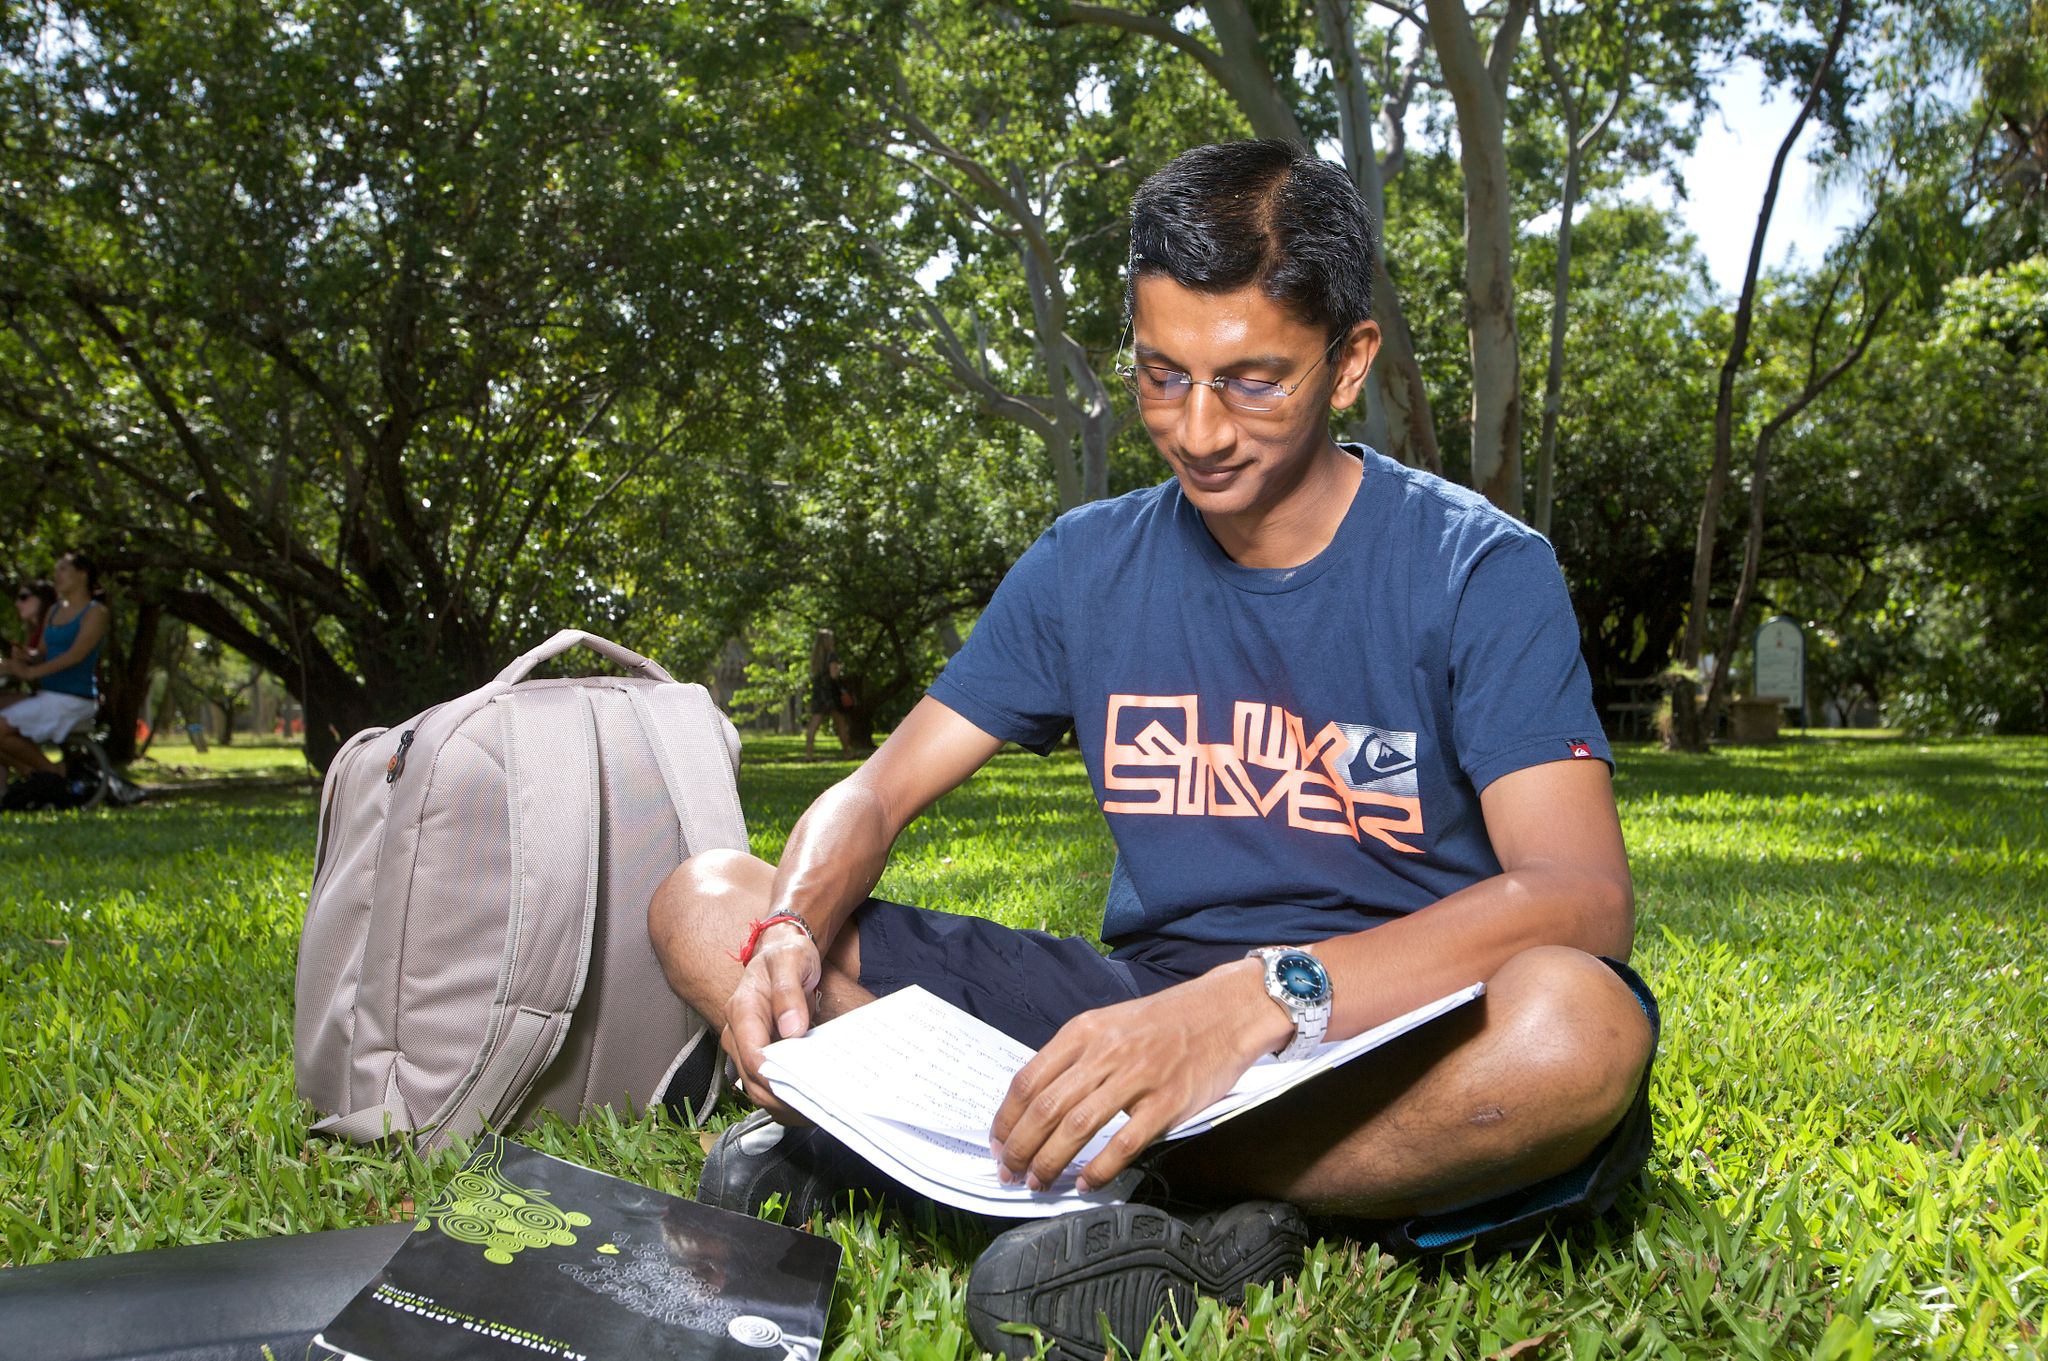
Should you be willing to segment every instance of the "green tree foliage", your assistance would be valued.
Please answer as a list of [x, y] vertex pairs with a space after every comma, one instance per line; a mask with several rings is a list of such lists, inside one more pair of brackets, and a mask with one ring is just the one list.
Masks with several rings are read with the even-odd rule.
[[[1399, 331], [1360, 427], [1457, 479], [1486, 481], [1470, 349], [1467, 173], [1429, 12], [1456, 22], [1455, 5], [1073, 3], [983, 6], [952, 0], [622, 7], [505, 0], [339, 9], [318, 0], [201, 4], [174, 12], [94, 3], [9, 8], [0, 22], [0, 555], [29, 571], [81, 540], [114, 572], [116, 729], [149, 692], [148, 661], [191, 628], [276, 673], [305, 705], [316, 760], [340, 737], [468, 688], [558, 625], [605, 629], [687, 672], [742, 635], [756, 658], [752, 702], [803, 691], [813, 630], [833, 627], [869, 727], [903, 712], [1014, 559], [1059, 509], [1160, 476], [1115, 378], [1129, 192], [1184, 146], [1250, 131], [1300, 136], [1337, 154], [1388, 224], [1381, 323]], [[1803, 97], [1838, 7], [1546, 0], [1463, 10], [1501, 57], [1482, 74], [1502, 100], [1521, 406], [1545, 401], [1557, 445], [1551, 531], [1577, 599], [1598, 695], [1658, 670], [1696, 627], [1700, 649], [1733, 655], [1755, 605], [1814, 621], [1817, 675], [1920, 726], [2013, 728], [2048, 723], [2040, 697], [2038, 448], [2043, 4], [1862, 5], [1812, 100], [1833, 173], [1872, 185], [1870, 219], [1814, 271], [1757, 271], [1746, 305], [1724, 306], [1674, 223], [1619, 196], [1686, 142], [1721, 52], [1735, 41]], [[1703, 517], [1718, 369], [1729, 356], [1721, 492]], [[1549, 213], [1576, 199], [1569, 240]]]
[[1807, 445], [1823, 468], [1799, 468], [1797, 514], [1788, 532], [1827, 549], [1791, 566], [1777, 588], [1788, 605], [1814, 621], [1819, 640], [1817, 673], [1828, 690], [1881, 705], [1887, 721], [1926, 732], [2040, 731], [2048, 727], [2048, 473], [2040, 452], [2048, 446], [2048, 256], [1954, 281], [1928, 325], [1892, 339], [1856, 386], [1843, 392]]
[[87, 504], [108, 566], [176, 572], [162, 606], [276, 672], [305, 704], [315, 759], [358, 724], [423, 705], [480, 679], [555, 624], [617, 621], [626, 611], [621, 581], [660, 570], [646, 546], [618, 539], [608, 508], [650, 469], [698, 467], [735, 444], [756, 396], [751, 375], [792, 356], [806, 310], [796, 258], [814, 238], [782, 147], [807, 108], [810, 64], [774, 24], [665, 8], [439, 4], [337, 8], [311, 1], [273, 6], [52, 6], [17, 20], [4, 53], [6, 196], [0, 207], [0, 439], [37, 460], [43, 502]]
[[780, 492], [772, 526], [773, 550], [761, 569], [772, 577], [746, 630], [753, 655], [742, 710], [759, 710], [808, 693], [810, 644], [817, 628], [831, 628], [856, 701], [849, 718], [857, 740], [900, 719], [945, 659], [944, 640], [990, 598], [1006, 569], [1057, 512], [1053, 488], [1041, 472], [1042, 451], [1028, 433], [1011, 423], [986, 421], [937, 385], [889, 385], [885, 356], [877, 354], [835, 378], [842, 392], [832, 421], [820, 423], [780, 466], [791, 482]]
[[[1691, 564], [1694, 493], [1705, 464], [1698, 433], [1711, 411], [1710, 358], [1718, 330], [1703, 261], [1671, 220], [1655, 208], [1626, 204], [1588, 208], [1577, 226], [1559, 446], [1568, 455], [1559, 460], [1552, 538], [1570, 585], [1597, 697], [1602, 705], [1630, 698], [1615, 682], [1656, 674], [1683, 626], [1685, 592]], [[1520, 265], [1535, 279], [1547, 278], [1554, 264], [1547, 241], [1526, 248]], [[1525, 326], [1524, 344], [1541, 345], [1541, 327]], [[1545, 306], [1538, 287], [1524, 291], [1531, 308]], [[1533, 363], [1524, 368], [1526, 382], [1538, 383], [1540, 371]]]

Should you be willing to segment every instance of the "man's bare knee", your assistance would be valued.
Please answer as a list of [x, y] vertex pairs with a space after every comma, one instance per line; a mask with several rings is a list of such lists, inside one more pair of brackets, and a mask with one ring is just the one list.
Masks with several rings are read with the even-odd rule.
[[685, 1001], [707, 1016], [731, 994], [739, 966], [730, 955], [744, 938], [746, 923], [764, 913], [773, 886], [774, 867], [748, 853], [717, 848], [689, 858], [667, 877], [652, 897], [649, 908], [649, 936], [670, 985]]
[[1633, 1097], [1650, 1054], [1652, 1037], [1647, 1017], [1628, 985], [1599, 959], [1569, 947], [1540, 947], [1519, 954], [1498, 970], [1488, 990], [1489, 1030], [1499, 1027], [1527, 1091], [1541, 1094], [1542, 1105], [1596, 1140], [1616, 1123]]

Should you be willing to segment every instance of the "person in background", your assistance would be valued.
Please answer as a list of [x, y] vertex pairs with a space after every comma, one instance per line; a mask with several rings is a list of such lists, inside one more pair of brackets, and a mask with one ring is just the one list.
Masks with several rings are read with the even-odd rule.
[[42, 744], [62, 741], [97, 710], [96, 668], [110, 624], [108, 608], [96, 598], [97, 568], [88, 556], [75, 550], [59, 556], [52, 574], [57, 601], [44, 617], [42, 635], [43, 659], [29, 663], [12, 656], [0, 663], [0, 675], [38, 683], [38, 692], [0, 712], [0, 759], [8, 768], [30, 774], [60, 774], [59, 767], [42, 752]]
[[822, 720], [828, 717], [832, 720], [843, 750], [851, 748], [849, 721], [845, 700], [850, 693], [844, 679], [843, 667], [834, 647], [834, 637], [830, 629], [819, 629], [815, 637], [811, 655], [809, 713], [806, 735], [806, 759], [814, 757], [815, 737]]
[[[44, 623], [57, 598], [56, 587], [46, 579], [21, 582], [15, 594], [16, 609], [23, 626], [22, 642], [8, 644], [7, 659], [29, 664], [42, 660]], [[33, 691], [27, 681], [10, 681], [7, 691], [0, 695], [0, 711], [29, 697]]]

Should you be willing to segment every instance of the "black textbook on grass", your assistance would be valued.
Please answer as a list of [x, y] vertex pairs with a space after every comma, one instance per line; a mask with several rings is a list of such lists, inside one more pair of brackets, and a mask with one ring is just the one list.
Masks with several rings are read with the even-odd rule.
[[313, 1349], [369, 1361], [588, 1361], [652, 1357], [812, 1361], [818, 1356], [840, 1252], [830, 1240], [674, 1197], [500, 1140], [488, 1140], [421, 1217], [386, 1267], [321, 1332]]

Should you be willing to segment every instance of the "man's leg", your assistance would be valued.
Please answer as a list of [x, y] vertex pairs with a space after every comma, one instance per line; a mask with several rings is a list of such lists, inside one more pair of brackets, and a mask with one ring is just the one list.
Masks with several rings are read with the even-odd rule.
[[[668, 877], [653, 896], [649, 911], [650, 938], [672, 989], [718, 1033], [723, 1033], [726, 1007], [743, 970], [736, 957], [753, 923], [768, 914], [775, 867], [747, 853], [720, 849], [693, 856]], [[820, 999], [814, 1019], [824, 1020], [875, 999], [860, 984], [859, 931], [847, 926], [824, 955]]]
[[1171, 1147], [1157, 1164], [1172, 1190], [1206, 1199], [1283, 1198], [1317, 1213], [1372, 1219], [1402, 1218], [1456, 1209], [1523, 1187], [1578, 1165], [1620, 1121], [1635, 1095], [1653, 1044], [1648, 1017], [1627, 984], [1599, 959], [1567, 947], [1542, 947], [1519, 954], [1496, 972], [1482, 1001], [1348, 1064], [1283, 1098], [1244, 1114], [1212, 1134]]
[[[941, 990], [967, 988], [957, 1001], [986, 1016], [1002, 1015], [985, 1005], [991, 995], [1014, 1003], [1029, 969], [1019, 951], [989, 945], [989, 937], [1031, 936], [990, 922], [873, 901], [843, 928], [824, 957], [824, 974], [814, 1018], [826, 1020], [874, 1000], [875, 993], [862, 984], [862, 935], [869, 935], [885, 968], [875, 986], [881, 993], [916, 982]], [[750, 855], [722, 850], [692, 858], [666, 881], [650, 905], [650, 933], [672, 988], [721, 1034], [725, 1023], [724, 1009], [742, 974], [735, 954], [754, 922], [768, 914], [775, 868]], [[749, 1215], [778, 1200], [789, 1222], [801, 1222], [858, 1194], [906, 1204], [916, 1198], [822, 1130], [777, 1124], [763, 1109], [726, 1128], [707, 1156], [696, 1193], [699, 1202]], [[1095, 966], [1094, 993], [1074, 1010], [1133, 995], [1131, 987], [1110, 982], [1122, 976], [1097, 953], [1080, 942], [1047, 939], [1053, 951], [1072, 946], [1074, 956]], [[1045, 1019], [1022, 1014], [1006, 1018], [1011, 1026]]]
[[[1292, 1205], [1330, 1216], [1397, 1221], [1478, 1204], [1584, 1166], [1630, 1110], [1652, 1048], [1652, 1028], [1632, 989], [1601, 960], [1574, 950], [1551, 947], [1526, 952], [1496, 971], [1482, 1000], [1191, 1140], [1166, 1146], [1151, 1164], [1171, 1198], [1230, 1207], [1185, 1220], [1142, 1203], [1112, 1206], [1021, 1226], [1000, 1235], [976, 1263], [966, 1297], [970, 1324], [980, 1345], [1010, 1357], [1033, 1355], [1032, 1339], [1007, 1330], [1020, 1323], [1039, 1329], [1058, 1361], [1101, 1355], [1106, 1345], [1098, 1319], [1108, 1318], [1110, 1335], [1134, 1349], [1163, 1310], [1186, 1318], [1198, 1292], [1236, 1301], [1250, 1283], [1275, 1281], [1294, 1270], [1312, 1233]], [[1416, 1230], [1451, 1229], [1467, 1242], [1478, 1232], [1436, 1221]]]

